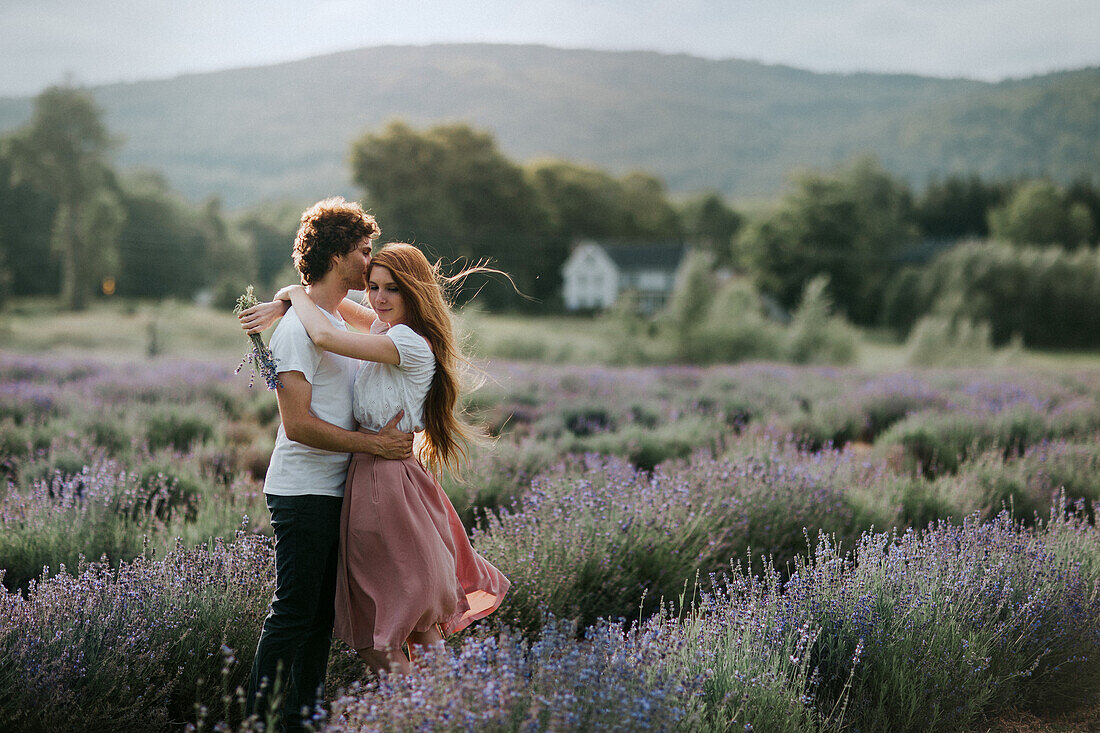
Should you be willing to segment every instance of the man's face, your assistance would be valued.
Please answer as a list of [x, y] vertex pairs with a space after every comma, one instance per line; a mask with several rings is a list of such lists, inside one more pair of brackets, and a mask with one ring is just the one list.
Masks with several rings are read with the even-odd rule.
[[335, 268], [339, 273], [342, 285], [350, 290], [363, 290], [366, 286], [366, 273], [371, 260], [372, 242], [370, 238], [363, 238], [353, 250], [336, 258]]

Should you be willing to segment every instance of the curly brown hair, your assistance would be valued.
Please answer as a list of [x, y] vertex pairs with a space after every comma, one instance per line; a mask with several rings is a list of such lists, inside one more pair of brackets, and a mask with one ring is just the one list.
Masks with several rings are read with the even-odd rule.
[[379, 236], [381, 231], [374, 217], [364, 211], [359, 203], [346, 201], [343, 197], [333, 197], [317, 202], [302, 214], [293, 249], [293, 261], [300, 274], [303, 286], [316, 283], [332, 268], [332, 256], [341, 256], [355, 249], [364, 238], [374, 239]]

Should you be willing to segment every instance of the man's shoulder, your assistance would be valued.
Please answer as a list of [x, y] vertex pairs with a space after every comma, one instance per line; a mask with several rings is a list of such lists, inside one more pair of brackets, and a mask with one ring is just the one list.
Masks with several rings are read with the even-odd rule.
[[314, 346], [304, 326], [291, 307], [276, 326], [272, 333], [270, 345], [273, 350], [285, 345], [304, 346]]
[[276, 325], [272, 335], [272, 338], [279, 334], [288, 335], [292, 334], [299, 335], [308, 335], [301, 321], [292, 306], [291, 306]]

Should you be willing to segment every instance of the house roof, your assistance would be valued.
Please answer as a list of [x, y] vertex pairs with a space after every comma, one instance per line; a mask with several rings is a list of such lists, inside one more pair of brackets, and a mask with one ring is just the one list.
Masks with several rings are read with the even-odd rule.
[[680, 241], [648, 241], [605, 241], [587, 242], [600, 246], [620, 270], [652, 269], [673, 270], [677, 269], [686, 251], [686, 246]]

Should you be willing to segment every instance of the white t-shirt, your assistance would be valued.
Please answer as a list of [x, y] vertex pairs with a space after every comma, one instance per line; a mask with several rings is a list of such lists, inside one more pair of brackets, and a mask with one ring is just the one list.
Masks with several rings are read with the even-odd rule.
[[[424, 429], [423, 406], [435, 372], [436, 362], [428, 341], [406, 325], [398, 324], [384, 331], [398, 349], [400, 363], [396, 365], [373, 362], [363, 362], [355, 379], [354, 394], [354, 415], [362, 427], [378, 431], [401, 409], [406, 413], [396, 427], [403, 432], [416, 432]], [[378, 321], [372, 329], [372, 333], [383, 331], [386, 325]]]
[[[292, 307], [284, 316], [271, 337], [270, 348], [275, 359], [277, 372], [300, 371], [312, 387], [310, 410], [317, 418], [345, 429], [355, 430], [355, 422], [352, 409], [352, 387], [359, 364], [358, 360], [324, 351], [313, 344]], [[350, 454], [328, 451], [310, 447], [288, 439], [281, 423], [264, 484], [264, 493], [276, 495], [321, 495], [342, 497]], [[336, 327], [346, 330], [346, 325], [341, 318], [321, 309]]]

